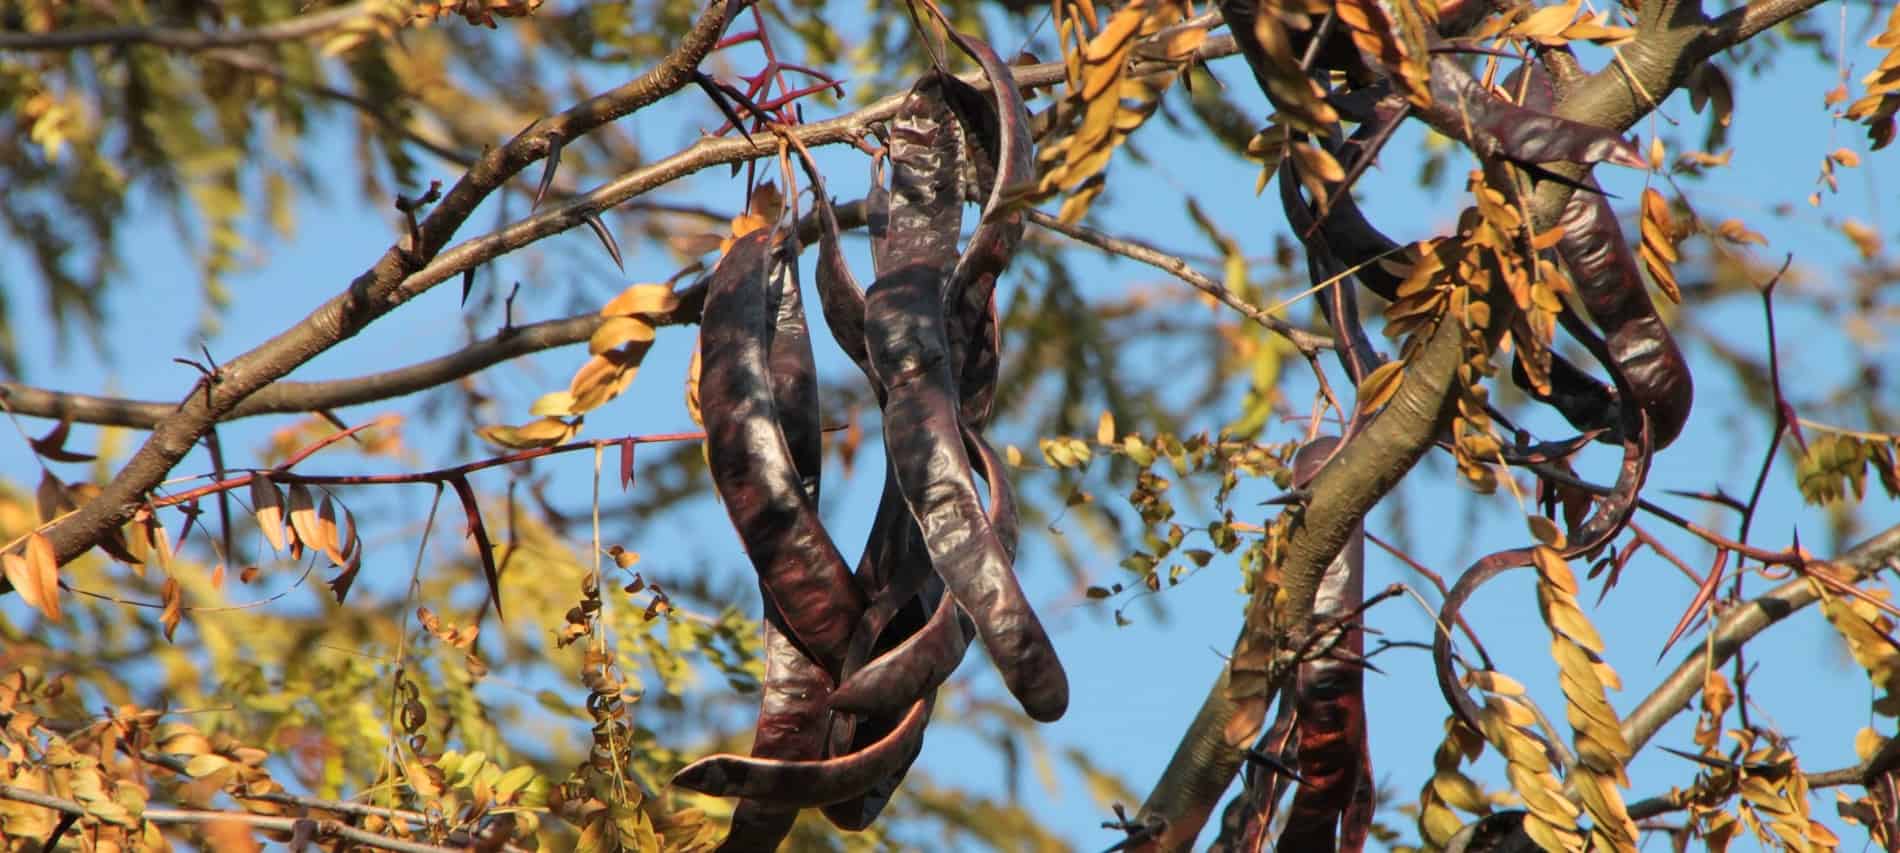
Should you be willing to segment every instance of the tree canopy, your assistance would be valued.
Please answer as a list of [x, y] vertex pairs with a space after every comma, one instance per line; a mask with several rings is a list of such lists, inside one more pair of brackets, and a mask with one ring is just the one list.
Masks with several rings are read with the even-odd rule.
[[1900, 398], [1891, 391], [1899, 270], [1882, 163], [1900, 111], [1900, 9], [1843, 0], [1576, 2], [1285, 0], [836, 5], [805, 0], [577, 4], [526, 0], [77, 4], [24, 0], [0, 9], [0, 408], [17, 428], [0, 466], [0, 835], [9, 849], [585, 849], [1635, 850], [1641, 845], [1900, 849], [1900, 656], [1890, 572], [1900, 569]]

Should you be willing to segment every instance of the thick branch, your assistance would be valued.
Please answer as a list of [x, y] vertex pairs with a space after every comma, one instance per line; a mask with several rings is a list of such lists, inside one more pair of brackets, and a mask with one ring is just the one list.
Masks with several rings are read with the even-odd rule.
[[137, 26], [58, 31], [46, 33], [0, 33], [0, 49], [28, 51], [59, 51], [80, 48], [121, 45], [150, 45], [180, 50], [193, 51], [224, 47], [240, 47], [296, 41], [325, 33], [370, 14], [376, 4], [361, 2], [305, 15], [251, 29], [210, 31], [188, 28]]
[[[1799, 577], [1786, 581], [1765, 594], [1729, 611], [1713, 628], [1711, 638], [1686, 657], [1672, 673], [1625, 718], [1620, 730], [1632, 749], [1639, 749], [1700, 693], [1707, 670], [1721, 667], [1757, 634], [1795, 612], [1820, 600], [1814, 583]], [[1847, 572], [1840, 580], [1852, 584], [1867, 579], [1882, 567], [1900, 559], [1900, 524], [1869, 538], [1832, 561], [1832, 565]]]
[[337, 343], [348, 338], [427, 288], [412, 281], [415, 269], [433, 258], [489, 194], [533, 162], [545, 157], [558, 140], [575, 140], [598, 127], [657, 101], [689, 83], [699, 63], [712, 48], [726, 24], [727, 0], [717, 0], [702, 14], [680, 46], [653, 69], [630, 82], [534, 124], [505, 145], [488, 151], [413, 230], [345, 290], [294, 326], [229, 363], [185, 397], [177, 412], [158, 425], [148, 440], [95, 499], [46, 532], [62, 564], [94, 545], [107, 531], [125, 522], [152, 487], [159, 483], [209, 429], [241, 401]]
[[[1452, 382], [1463, 352], [1463, 325], [1448, 317], [1441, 320], [1426, 343], [1407, 361], [1402, 382], [1392, 400], [1357, 437], [1346, 443], [1309, 484], [1312, 498], [1289, 532], [1278, 584], [1282, 597], [1273, 622], [1285, 632], [1306, 631], [1310, 625], [1320, 578], [1366, 514], [1418, 461], [1448, 424], [1453, 408]], [[1161, 819], [1167, 828], [1144, 849], [1188, 850], [1241, 763], [1255, 728], [1229, 733], [1240, 709], [1229, 693], [1225, 666], [1141, 811], [1142, 820]], [[1276, 660], [1265, 693], [1275, 695], [1293, 671]], [[1297, 648], [1298, 636], [1275, 637], [1277, 649]]]

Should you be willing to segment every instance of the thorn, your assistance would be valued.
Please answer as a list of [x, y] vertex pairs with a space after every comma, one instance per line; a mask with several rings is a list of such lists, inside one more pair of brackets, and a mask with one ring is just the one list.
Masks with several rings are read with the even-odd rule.
[[1256, 748], [1250, 747], [1244, 752], [1244, 758], [1247, 762], [1261, 765], [1274, 772], [1291, 779], [1301, 786], [1307, 786], [1311, 784], [1291, 768], [1275, 757], [1262, 752]]
[[462, 274], [461, 291], [461, 306], [466, 308], [466, 303], [474, 285], [474, 276], [475, 272], [474, 268], [464, 269]]
[[549, 140], [549, 149], [541, 178], [531, 205], [531, 212], [539, 206], [550, 187], [561, 159], [565, 140], [563, 134], [557, 130], [550, 130], [545, 134]]
[[593, 231], [595, 235], [601, 242], [618, 268], [624, 273], [624, 265], [620, 251], [614, 238], [597, 214], [590, 214], [585, 217], [584, 221]]
[[1277, 496], [1263, 501], [1259, 505], [1304, 506], [1312, 500], [1312, 491], [1305, 487], [1299, 487]]

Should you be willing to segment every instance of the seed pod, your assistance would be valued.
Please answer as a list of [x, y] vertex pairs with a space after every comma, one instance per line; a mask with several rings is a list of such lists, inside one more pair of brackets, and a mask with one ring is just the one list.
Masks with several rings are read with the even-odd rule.
[[[776, 625], [780, 620], [767, 595], [764, 653], [766, 670], [761, 689], [760, 710], [751, 754], [755, 758], [801, 761], [811, 761], [823, 758], [831, 681], [822, 669], [805, 657]], [[789, 832], [797, 816], [797, 810], [757, 800], [745, 799], [736, 804], [730, 829], [720, 851], [774, 850]]]
[[[889, 714], [944, 683], [960, 662], [975, 631], [974, 623], [941, 588], [931, 591], [941, 598], [928, 622], [914, 634], [857, 670], [848, 667], [846, 677], [832, 697], [833, 708], [864, 714]], [[1010, 557], [1014, 558], [1017, 533], [1016, 510], [1001, 460], [974, 432], [965, 429], [966, 447], [981, 463], [990, 494], [988, 514], [999, 541]]]
[[909, 765], [920, 750], [932, 703], [927, 700], [914, 703], [895, 728], [867, 748], [846, 756], [815, 761], [792, 761], [725, 755], [710, 756], [690, 764], [673, 777], [672, 785], [716, 797], [739, 797], [788, 808], [818, 807], [862, 796], [900, 767]]
[[1011, 690], [1032, 718], [1045, 722], [1059, 718], [1067, 707], [1067, 680], [1047, 635], [1015, 579], [1010, 558], [977, 500], [968, 457], [964, 451], [938, 288], [942, 270], [915, 264], [882, 276], [867, 294], [866, 337], [871, 364], [886, 388], [885, 441], [910, 512], [920, 525], [932, 564], [963, 608], [974, 618], [985, 645]]
[[702, 360], [701, 391], [712, 480], [774, 606], [782, 616], [792, 640], [829, 673], [838, 673], [864, 599], [818, 517], [779, 422], [767, 357], [774, 320], [767, 289], [766, 242], [770, 235], [764, 230], [739, 238], [709, 277], [701, 338]]

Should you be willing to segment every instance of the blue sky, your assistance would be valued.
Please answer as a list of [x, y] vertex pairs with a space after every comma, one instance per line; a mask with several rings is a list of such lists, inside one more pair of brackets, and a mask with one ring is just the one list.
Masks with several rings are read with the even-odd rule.
[[[1054, 748], [1079, 747], [1142, 793], [1152, 784], [1215, 674], [1240, 622], [1239, 570], [1221, 560], [1164, 595], [1165, 619], [1134, 606], [1134, 625], [1116, 628], [1108, 604], [1081, 601], [1050, 555], [1052, 531], [1029, 529], [1019, 569], [1068, 666], [1073, 695], [1069, 716], [1040, 732]], [[1807, 205], [1824, 154], [1842, 146], [1866, 154], [1860, 127], [1830, 121], [1820, 98], [1839, 76], [1792, 49], [1766, 78], [1734, 72], [1739, 104], [1731, 139], [1740, 144], [1732, 165], [1686, 187], [1707, 219], [1740, 218], [1769, 239], [1764, 262], [1792, 251], [1816, 293], [1845, 289], [1826, 272], [1852, 262], [1853, 250], [1828, 217], [1856, 217], [1895, 239], [1875, 199], [1893, 197], [1888, 152], [1866, 156], [1818, 210]], [[125, 274], [108, 301], [110, 358], [102, 360], [81, 343], [61, 350], [44, 325], [22, 322], [37, 310], [18, 249], [0, 247], [29, 382], [52, 387], [175, 400], [196, 377], [169, 358], [196, 355], [199, 287], [195, 268], [166, 226], [146, 228], [124, 247]], [[1111, 166], [1118, 184], [1097, 206], [1093, 225], [1197, 256], [1209, 249], [1185, 213], [1182, 192], [1191, 192], [1257, 258], [1284, 229], [1273, 196], [1253, 197], [1255, 168], [1156, 123], [1137, 136], [1150, 167]], [[222, 360], [256, 345], [340, 290], [378, 256], [398, 232], [388, 207], [338, 191], [299, 207], [294, 238], [268, 244], [262, 265], [233, 277], [234, 304], [209, 349]], [[1866, 682], [1815, 612], [1778, 627], [1751, 658], [1761, 666], [1753, 687], [1762, 714], [1792, 735], [1809, 770], [1850, 764], [1853, 732], [1870, 723]], [[1371, 516], [1375, 530], [1392, 530], [1427, 564], [1448, 575], [1482, 553], [1523, 543], [1509, 495], [1473, 498], [1439, 458], [1422, 466], [1403, 488], [1403, 534], [1391, 500]], [[675, 269], [665, 252], [622, 235], [628, 271], [620, 278], [585, 228], [497, 261], [495, 280], [524, 282], [517, 320], [546, 319], [596, 305], [628, 282], [665, 280]], [[1693, 345], [1698, 407], [1685, 437], [1658, 457], [1650, 488], [1748, 490], [1768, 432], [1761, 416], [1731, 402], [1741, 391]], [[1427, 776], [1444, 715], [1425, 654], [1400, 650], [1384, 656], [1368, 687], [1375, 772], [1408, 803]], [[1587, 606], [1627, 687], [1611, 701], [1624, 712], [1679, 660], [1680, 650], [1658, 663], [1656, 654], [1693, 590], [1664, 562], [1645, 554], [1600, 608]], [[435, 289], [295, 373], [296, 380], [353, 376], [440, 355], [459, 345], [463, 313], [452, 283]], [[1547, 711], [1561, 707], [1528, 573], [1497, 581], [1466, 611], [1505, 671], [1526, 682]], [[1413, 240], [1445, 226], [1457, 212], [1459, 178], [1435, 194], [1415, 188], [1424, 137], [1413, 129], [1388, 148], [1383, 165], [1362, 184], [1367, 213], [1395, 237]], [[694, 333], [670, 328], [625, 397], [588, 418], [585, 437], [691, 430], [679, 391]], [[722, 513], [704, 499], [676, 517], [705, 525], [684, 538], [671, 526], [622, 540], [645, 555], [644, 567], [737, 573], [750, 571]], [[1115, 837], [1097, 827], [1107, 814], [1066, 771], [1054, 790], [1025, 775], [1019, 800], [1084, 849], [1106, 847]], [[534, 395], [561, 386], [585, 353], [571, 347], [495, 369], [490, 388], [503, 392], [489, 422], [521, 422]], [[1784, 365], [1797, 406], [1811, 377], [1838, 377], [1844, 346], [1811, 316], [1792, 310], [1780, 315]], [[995, 750], [966, 734], [934, 730], [919, 765], [944, 782], [1003, 792]], [[1758, 542], [1778, 546], [1797, 525], [1809, 547], [1828, 554], [1823, 514], [1800, 505], [1785, 456], [1778, 460], [1756, 528]], [[648, 153], [672, 151], [718, 121], [704, 100], [685, 95], [624, 123]], [[877, 492], [876, 465], [861, 465], [853, 478], [828, 469], [826, 515], [847, 554], [861, 543]], [[1076, 251], [1073, 262], [1094, 296], [1163, 280], [1153, 270]], [[1689, 781], [1694, 767], [1651, 748], [1633, 766], [1634, 800]], [[1663, 133], [1672, 154], [1699, 140], [1705, 121], [1678, 95], [1639, 134]], [[665, 198], [731, 210], [741, 194], [739, 182], [717, 168], [695, 177]], [[1376, 608], [1369, 623], [1394, 639], [1429, 639], [1429, 619], [1415, 604], [1397, 600]], [[1760, 352], [1760, 311], [1745, 299], [1710, 308], [1744, 351]], [[866, 169], [856, 151], [822, 152], [832, 194], [847, 199], [862, 193]], [[588, 487], [591, 462], [578, 454], [537, 468], [578, 500]], [[24, 445], [0, 440], [0, 475], [31, 484], [38, 472]], [[226, 444], [249, 454], [282, 419], [254, 419], [224, 430]], [[1214, 70], [1258, 116], [1268, 111], [1237, 58]], [[1368, 549], [1368, 588], [1418, 579], [1382, 551]], [[1003, 695], [986, 661], [973, 655], [956, 677], [989, 698]], [[1640, 173], [1606, 170], [1601, 176], [1624, 210], [1644, 184]], [[411, 448], [447, 447], [447, 435], [412, 418], [406, 438]], [[1707, 566], [1709, 550], [1650, 524], [1691, 565]], [[311, 156], [345, 160], [349, 142], [335, 122]], [[1832, 792], [1821, 792], [1813, 805], [1853, 850], [1861, 837], [1832, 817]], [[1664, 500], [1691, 517], [1732, 530], [1733, 519], [1679, 499]], [[1872, 497], [1865, 515], [1871, 529], [1900, 520], [1894, 506]], [[817, 334], [822, 368], [835, 377], [853, 368]], [[1855, 80], [1877, 57], [1860, 36], [1849, 40]], [[1246, 484], [1234, 504], [1245, 508], [1270, 495], [1271, 483]], [[1035, 437], [1003, 425], [992, 438], [1032, 449]], [[472, 218], [463, 240], [498, 222], [493, 204]], [[1657, 744], [1687, 746], [1686, 723], [1664, 731]], [[463, 461], [423, 449], [416, 469]], [[375, 404], [343, 412], [354, 423], [395, 407]], [[1037, 284], [1018, 274], [1004, 281], [1004, 297]], [[1122, 572], [1107, 560], [1090, 580], [1114, 583]], [[484, 335], [501, 324], [498, 311], [471, 321]], [[1608, 457], [1596, 453], [1584, 471], [1607, 478]], [[161, 214], [142, 202], [128, 218], [158, 222]], [[10, 620], [27, 618], [15, 597], [0, 603]], [[425, 173], [452, 181], [451, 168], [425, 160]], [[194, 455], [177, 473], [207, 471], [208, 462]], [[1495, 784], [1500, 767], [1488, 756], [1479, 773]], [[1289, 438], [1298, 426], [1274, 424], [1267, 438]], [[1233, 415], [1229, 409], [1196, 426], [1214, 430]], [[1049, 473], [1017, 471], [1020, 489]], [[1304, 399], [1303, 378], [1288, 386], [1291, 399]], [[73, 445], [88, 447], [93, 432], [80, 429]], [[477, 484], [498, 489], [498, 471]], [[1832, 20], [1838, 5], [1814, 13]]]

